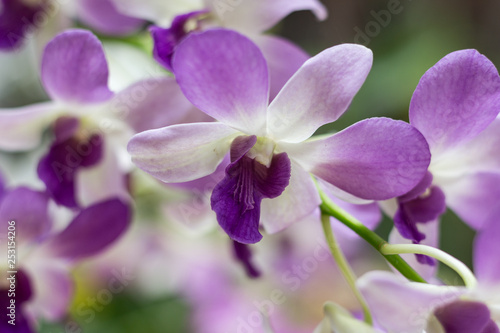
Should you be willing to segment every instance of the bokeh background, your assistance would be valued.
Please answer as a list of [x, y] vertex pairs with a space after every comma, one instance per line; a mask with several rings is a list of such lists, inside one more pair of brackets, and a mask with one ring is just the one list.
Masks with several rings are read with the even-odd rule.
[[[335, 123], [321, 128], [319, 132], [326, 132], [340, 130], [357, 121], [374, 116], [384, 116], [408, 121], [408, 106], [413, 92], [421, 76], [442, 57], [455, 50], [473, 48], [484, 54], [496, 64], [500, 66], [500, 2], [495, 0], [400, 0], [322, 0], [329, 12], [328, 20], [319, 23], [310, 12], [294, 12], [271, 31], [292, 40], [313, 55], [336, 44], [360, 42], [372, 49], [374, 53], [373, 68], [367, 80], [348, 111]], [[132, 288], [126, 288], [124, 292], [114, 295], [113, 300], [100, 311], [95, 311], [95, 317], [90, 324], [80, 323], [84, 333], [124, 333], [147, 332], [175, 333], [190, 332], [191, 306], [183, 297], [174, 293], [153, 297], [146, 297]], [[13, 107], [41, 101], [47, 98], [39, 82], [36, 55], [38, 51], [35, 46], [30, 50], [18, 54], [0, 53], [0, 107]], [[441, 245], [443, 250], [457, 257], [470, 266], [474, 232], [456, 217], [452, 212], [448, 211], [443, 218], [441, 226]], [[90, 283], [84, 267], [75, 271], [77, 294], [74, 302], [75, 307], [90, 295], [94, 295], [99, 288]], [[43, 333], [79, 332], [79, 328], [71, 326], [72, 316], [61, 323], [44, 323], [41, 329]], [[2, 162], [13, 161], [21, 165], [26, 161], [26, 154], [1, 154]], [[139, 49], [150, 48], [150, 43], [141, 36], [141, 43], [135, 36], [126, 41]], [[440, 267], [440, 277], [454, 283], [461, 281], [446, 268]], [[386, 218], [376, 231], [386, 238], [391, 228], [391, 221]], [[398, 13], [387, 16], [389, 7], [397, 5]], [[146, 195], [143, 200], [160, 200], [161, 198]], [[383, 25], [375, 16], [383, 16]], [[159, 278], [157, 283], [170, 283]], [[138, 214], [150, 214], [147, 210]], [[148, 257], [140, 259], [147, 263]]]

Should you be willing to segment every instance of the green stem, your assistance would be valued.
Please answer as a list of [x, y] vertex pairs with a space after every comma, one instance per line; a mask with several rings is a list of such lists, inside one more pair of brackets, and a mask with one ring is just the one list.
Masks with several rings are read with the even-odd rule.
[[319, 192], [322, 202], [320, 206], [322, 214], [332, 216], [344, 224], [355, 232], [362, 238], [375, 248], [379, 252], [383, 255], [388, 262], [404, 276], [411, 281], [425, 283], [426, 282], [415, 270], [398, 255], [388, 255], [381, 252], [383, 245], [389, 244], [374, 232], [365, 226], [359, 221], [346, 212], [337, 205], [318, 187]]
[[427, 255], [436, 259], [447, 265], [459, 274], [468, 288], [473, 289], [477, 286], [477, 281], [471, 270], [463, 263], [449, 254], [439, 249], [430, 246], [419, 244], [385, 244], [380, 251], [384, 254], [400, 254], [407, 253]]
[[373, 320], [370, 311], [366, 302], [364, 298], [357, 288], [356, 285], [356, 277], [337, 242], [333, 233], [330, 221], [330, 216], [322, 214], [321, 219], [322, 224], [326, 239], [332, 255], [349, 286], [360, 303], [363, 309], [364, 316], [364, 320], [368, 325], [373, 325]]

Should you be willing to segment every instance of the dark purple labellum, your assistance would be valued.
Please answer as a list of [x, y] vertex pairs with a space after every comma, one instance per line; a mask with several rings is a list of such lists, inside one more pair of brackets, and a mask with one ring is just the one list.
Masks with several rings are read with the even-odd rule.
[[248, 277], [253, 278], [257, 278], [261, 276], [261, 272], [256, 268], [252, 261], [252, 252], [249, 245], [240, 243], [233, 240], [233, 248], [235, 257], [244, 267]]
[[480, 302], [459, 300], [439, 308], [434, 312], [437, 318], [443, 327], [446, 333], [500, 333], [498, 327], [491, 318], [490, 311], [486, 305]]
[[[165, 29], [157, 26], [152, 26], [150, 30], [154, 43], [153, 55], [154, 59], [168, 70], [173, 72], [172, 63], [172, 58], [178, 44], [191, 32], [186, 30], [186, 23], [191, 19], [207, 11], [196, 11], [175, 17], [170, 28]], [[199, 29], [198, 25], [195, 30]]]
[[216, 212], [218, 222], [231, 239], [244, 244], [256, 243], [261, 240], [262, 236], [259, 231], [260, 207], [263, 198], [275, 198], [281, 194], [289, 183], [291, 171], [291, 163], [286, 153], [275, 154], [272, 159], [269, 168], [246, 155], [256, 142], [257, 138], [253, 136], [245, 137], [241, 136], [235, 139], [231, 147], [231, 163], [226, 169], [226, 174], [223, 180], [217, 184], [212, 193], [211, 200], [212, 209]]
[[[103, 146], [102, 137], [98, 134], [91, 134], [83, 138], [77, 136], [78, 133], [68, 138], [68, 131], [64, 131], [60, 128], [57, 128], [56, 139], [50, 148], [49, 152], [40, 160], [37, 171], [40, 178], [45, 184], [48, 192], [58, 204], [71, 208], [78, 208], [75, 195], [75, 180], [77, 169], [90, 167], [96, 164], [101, 160], [103, 152]], [[68, 126], [74, 127], [74, 122], [68, 121]]]

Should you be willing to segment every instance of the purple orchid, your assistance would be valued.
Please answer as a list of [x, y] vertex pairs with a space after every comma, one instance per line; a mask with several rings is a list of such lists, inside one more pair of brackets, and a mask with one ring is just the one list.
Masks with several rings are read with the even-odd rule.
[[[56, 137], [47, 153], [38, 164], [38, 174], [57, 203], [73, 208], [80, 207], [111, 197], [117, 196], [128, 199], [126, 174], [133, 166], [122, 162], [127, 160], [125, 148], [127, 142], [134, 132], [175, 123], [185, 120], [194, 107], [185, 99], [173, 78], [154, 78], [143, 80], [116, 94], [108, 88], [108, 67], [102, 46], [98, 39], [88, 31], [80, 30], [70, 30], [57, 36], [47, 45], [43, 55], [41, 72], [42, 82], [52, 101], [14, 109], [3, 110], [0, 114], [0, 148], [7, 150], [27, 150], [36, 147], [40, 142], [43, 131], [51, 125]], [[163, 111], [170, 106], [177, 108], [178, 113]], [[141, 95], [137, 98], [138, 90]]]
[[[445, 211], [447, 206], [456, 212], [463, 220], [476, 229], [481, 229], [484, 219], [500, 199], [500, 192], [498, 182], [495, 178], [500, 169], [500, 155], [496, 150], [500, 142], [499, 128], [500, 120], [496, 118], [500, 110], [500, 78], [494, 65], [483, 55], [474, 50], [464, 50], [451, 53], [442, 59], [424, 74], [415, 91], [410, 104], [410, 123], [422, 133], [429, 144], [432, 156], [428, 173], [416, 187], [406, 194], [397, 198], [397, 205], [388, 209], [392, 214], [397, 231], [405, 238], [417, 243], [422, 242], [428, 234], [424, 229], [437, 229], [426, 225], [434, 224]], [[422, 263], [429, 263], [428, 258], [420, 256], [418, 260]], [[436, 246], [437, 237], [433, 237], [433, 241], [426, 243]]]
[[29, 1], [11, 0], [0, 0], [0, 50], [10, 50], [19, 48], [21, 46], [26, 35], [30, 33], [36, 26], [35, 21], [37, 20], [37, 16], [45, 10], [50, 0]]
[[[66, 16], [77, 19], [98, 32], [109, 35], [121, 36], [130, 34], [138, 30], [144, 25], [145, 21], [124, 15], [117, 10], [111, 0], [76, 0], [74, 5], [72, 4], [59, 3], [53, 0], [37, 0], [33, 1], [13, 0], [0, 0], [0, 50], [12, 50], [20, 48], [28, 37], [32, 34], [48, 25], [48, 20], [53, 20], [59, 10]], [[76, 12], [71, 7], [76, 5]]]
[[[25, 187], [5, 189], [5, 193], [0, 199], [0, 245], [4, 254], [3, 263], [7, 263], [7, 245], [12, 242], [12, 234], [7, 233], [10, 220], [15, 222], [15, 238], [16, 258], [15, 269], [2, 268], [2, 274], [10, 270], [17, 270], [16, 279], [16, 326], [9, 325], [5, 319], [0, 322], [1, 332], [33, 332], [31, 328], [34, 319], [43, 318], [54, 321], [65, 315], [71, 300], [73, 285], [69, 269], [77, 262], [100, 253], [124, 233], [130, 223], [131, 217], [130, 206], [117, 199], [112, 199], [90, 206], [76, 214], [69, 224], [61, 230], [56, 230], [54, 218], [50, 205], [50, 199], [46, 193], [35, 191]], [[3, 317], [8, 310], [3, 305], [11, 302], [3, 282], [0, 286], [0, 301]]]
[[[415, 333], [420, 333], [427, 327], [427, 333], [465, 333], [469, 332], [490, 333], [500, 333], [500, 260], [498, 254], [500, 250], [500, 225], [498, 221], [500, 206], [497, 206], [488, 218], [482, 229], [476, 237], [474, 247], [474, 271], [479, 284], [473, 289], [466, 289], [462, 287], [453, 287], [407, 282], [400, 277], [388, 272], [371, 272], [366, 274], [359, 279], [358, 284], [368, 303], [377, 321], [389, 331]], [[428, 327], [438, 327], [433, 330]]]
[[426, 142], [414, 128], [403, 122], [382, 118], [369, 119], [358, 123], [336, 134], [324, 138], [305, 141], [322, 125], [336, 120], [347, 108], [369, 72], [372, 60], [371, 51], [361, 46], [345, 44], [328, 49], [304, 63], [268, 107], [268, 72], [265, 60], [258, 47], [245, 37], [233, 31], [214, 29], [187, 37], [179, 46], [172, 62], [177, 80], [186, 97], [197, 107], [220, 122], [177, 125], [144, 132], [133, 137], [128, 147], [133, 162], [140, 168], [165, 182], [185, 182], [211, 174], [230, 150], [230, 161], [225, 177], [213, 190], [211, 201], [219, 223], [232, 239], [244, 243], [257, 243], [262, 237], [259, 231], [259, 219], [269, 233], [276, 232], [312, 213], [320, 201], [309, 172], [356, 196], [367, 199], [387, 199], [403, 194], [416, 185], [422, 179], [430, 157]]
[[271, 78], [270, 95], [271, 99], [275, 97], [282, 87], [293, 74], [310, 57], [307, 53], [292, 43], [280, 37], [264, 34], [290, 13], [301, 10], [310, 10], [320, 20], [326, 19], [327, 15], [326, 9], [318, 0], [263, 0], [239, 1], [228, 3], [219, 0], [167, 1], [149, 0], [145, 1], [129, 0], [112, 0], [125, 14], [151, 20], [157, 24], [150, 29], [154, 40], [154, 58], [168, 70], [172, 70], [172, 58], [178, 44], [188, 35], [193, 32], [205, 30], [209, 28], [222, 27], [242, 33], [253, 40], [262, 51], [268, 63]]

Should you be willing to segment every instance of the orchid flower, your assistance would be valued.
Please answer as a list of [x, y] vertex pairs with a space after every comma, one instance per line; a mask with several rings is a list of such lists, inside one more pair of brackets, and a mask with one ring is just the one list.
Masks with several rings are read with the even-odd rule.
[[260, 241], [259, 222], [261, 215], [264, 228], [271, 234], [312, 213], [320, 201], [309, 172], [358, 197], [369, 199], [381, 199], [394, 197], [406, 192], [420, 181], [427, 166], [429, 154], [425, 140], [416, 130], [406, 123], [383, 118], [369, 119], [358, 123], [341, 132], [319, 139], [305, 141], [323, 124], [336, 120], [346, 109], [368, 74], [373, 59], [369, 49], [356, 45], [342, 45], [328, 49], [306, 62], [288, 82], [272, 103], [268, 106], [268, 73], [265, 60], [256, 45], [240, 34], [227, 30], [209, 30], [186, 38], [179, 46], [172, 63], [179, 85], [188, 99], [201, 110], [220, 121], [216, 123], [198, 123], [172, 126], [140, 133], [131, 139], [128, 149], [136, 166], [165, 182], [184, 182], [210, 175], [230, 150], [230, 162], [223, 180], [218, 183], [212, 193], [211, 204], [219, 223], [232, 239], [242, 243], [254, 243]]
[[[496, 68], [486, 57], [475, 50], [464, 50], [454, 52], [446, 56], [424, 74], [413, 95], [409, 110], [410, 123], [422, 133], [428, 142], [432, 156], [427, 175], [422, 180], [414, 189], [390, 203], [391, 207], [387, 209], [394, 218], [395, 228], [405, 238], [420, 244], [428, 235], [432, 238], [427, 244], [436, 246], [438, 237], [430, 234], [438, 232], [433, 226], [448, 206], [473, 228], [481, 229], [485, 218], [500, 199], [499, 183], [495, 176], [500, 172], [500, 155], [496, 151], [500, 141], [500, 120], [496, 118], [500, 110], [500, 77]], [[402, 239], [397, 235], [392, 235], [392, 242], [401, 243]], [[420, 256], [420, 262], [429, 262], [426, 258]]]
[[[0, 304], [4, 306], [2, 314], [10, 303], [7, 281], [8, 271], [16, 271], [16, 322], [15, 326], [8, 324], [6, 319], [1, 321], [0, 330], [6, 333], [23, 332], [32, 332], [33, 323], [38, 319], [57, 320], [67, 313], [73, 291], [73, 284], [70, 270], [74, 264], [83, 259], [96, 255], [106, 248], [122, 235], [130, 223], [131, 217], [130, 206], [117, 199], [112, 199], [92, 205], [73, 215], [72, 222], [62, 221], [62, 226], [56, 226], [57, 216], [52, 208], [50, 199], [46, 193], [35, 191], [25, 187], [5, 189], [0, 199], [0, 245], [3, 253], [0, 289]], [[7, 253], [12, 254], [11, 248], [14, 248], [15, 260], [7, 262]], [[7, 263], [14, 266], [6, 267]], [[13, 230], [12, 234], [7, 232]]]
[[307, 53], [292, 43], [280, 37], [263, 34], [292, 12], [300, 10], [311, 10], [319, 20], [324, 20], [327, 16], [326, 8], [317, 0], [274, 0], [230, 1], [213, 0], [167, 1], [149, 0], [145, 1], [129, 0], [113, 0], [119, 10], [128, 15], [150, 20], [158, 24], [150, 28], [154, 41], [154, 58], [167, 69], [172, 70], [172, 57], [179, 42], [191, 32], [205, 30], [209, 28], [224, 27], [241, 33], [252, 39], [262, 51], [268, 63], [271, 78], [270, 99], [274, 98], [281, 88], [291, 76], [309, 57]]
[[392, 273], [375, 271], [366, 274], [358, 280], [358, 286], [365, 297], [375, 318], [379, 324], [390, 332], [397, 332], [420, 333], [427, 327], [427, 333], [465, 333], [469, 332], [488, 333], [500, 333], [500, 262], [498, 254], [500, 247], [498, 240], [500, 236], [500, 224], [498, 220], [498, 214], [500, 206], [497, 206], [475, 239], [473, 258], [475, 275], [477, 279], [477, 286], [467, 289], [463, 287], [454, 287], [407, 282]]
[[[132, 166], [127, 160], [125, 148], [128, 140], [134, 132], [175, 123], [187, 117], [187, 111], [192, 112], [194, 108], [184, 97], [174, 80], [166, 77], [146, 79], [136, 83], [116, 94], [107, 87], [108, 68], [104, 52], [98, 39], [88, 31], [80, 30], [70, 30], [59, 35], [47, 45], [43, 55], [41, 72], [42, 82], [52, 101], [12, 109], [2, 110], [0, 114], [0, 148], [6, 150], [29, 150], [39, 145], [44, 130], [52, 125], [55, 138], [47, 153], [41, 160], [38, 166], [38, 175], [44, 182], [49, 192], [57, 203], [73, 208], [80, 207], [114, 196], [128, 198], [126, 174]], [[175, 107], [177, 113], [163, 111], [170, 106]]]
[[[98, 32], [109, 35], [119, 36], [131, 34], [139, 29], [144, 23], [144, 21], [136, 18], [126, 16], [118, 12], [111, 0], [77, 0], [69, 3], [52, 0], [0, 0], [0, 50], [8, 51], [17, 49], [23, 46], [25, 40], [32, 34], [48, 25], [49, 22], [58, 20], [58, 16], [66, 18], [76, 18]], [[63, 25], [68, 26], [65, 22]]]

